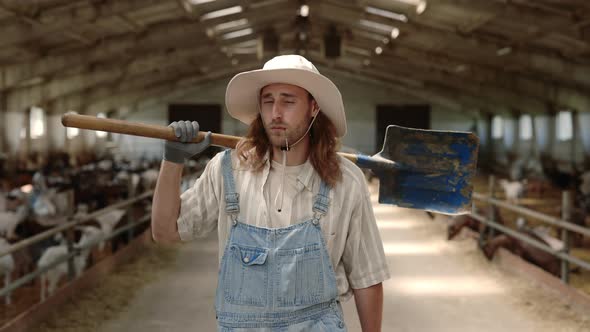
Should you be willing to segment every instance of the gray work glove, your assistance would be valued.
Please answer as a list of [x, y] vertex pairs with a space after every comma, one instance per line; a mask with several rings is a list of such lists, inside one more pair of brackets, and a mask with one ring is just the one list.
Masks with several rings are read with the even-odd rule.
[[172, 141], [165, 141], [164, 154], [163, 158], [168, 161], [181, 164], [187, 159], [205, 150], [210, 144], [211, 131], [207, 133], [204, 140], [198, 143], [187, 143], [197, 136], [199, 131], [199, 125], [197, 121], [181, 121], [177, 122], [173, 122], [168, 126], [173, 128], [175, 133], [176, 137], [180, 139], [180, 142]]

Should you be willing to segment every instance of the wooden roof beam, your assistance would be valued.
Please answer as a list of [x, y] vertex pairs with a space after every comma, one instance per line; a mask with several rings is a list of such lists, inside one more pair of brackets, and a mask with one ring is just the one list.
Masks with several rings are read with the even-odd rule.
[[[435, 40], [444, 41], [445, 50], [453, 55], [458, 54], [471, 62], [480, 63], [493, 66], [500, 70], [506, 70], [507, 63], [512, 71], [537, 73], [542, 75], [546, 78], [557, 78], [561, 80], [574, 82], [590, 86], [590, 67], [566, 61], [553, 55], [527, 52], [516, 50], [501, 57], [497, 55], [497, 51], [505, 45], [492, 42], [471, 36], [461, 36], [456, 33], [414, 23], [410, 21], [407, 23], [399, 22], [394, 25], [401, 30], [400, 40], [407, 36], [410, 40], [413, 34], [424, 34]], [[344, 25], [349, 25], [357, 29], [365, 29], [358, 23], [361, 18], [366, 18], [370, 15], [346, 7], [323, 3], [316, 12], [316, 14], [330, 21], [337, 22]], [[390, 20], [372, 14], [371, 21], [392, 25]]]

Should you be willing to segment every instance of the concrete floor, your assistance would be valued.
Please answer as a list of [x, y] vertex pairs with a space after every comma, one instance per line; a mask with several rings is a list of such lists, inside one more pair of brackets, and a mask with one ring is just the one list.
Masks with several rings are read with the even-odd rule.
[[[375, 204], [375, 210], [393, 278], [384, 283], [385, 294], [383, 331], [574, 331], [581, 331], [590, 326], [587, 318], [577, 316], [569, 312], [563, 314], [563, 306], [552, 297], [517, 276], [507, 276], [483, 259], [470, 239], [461, 239], [451, 242], [445, 240], [445, 224], [442, 216], [438, 216], [436, 220], [430, 220], [424, 212], [401, 209], [389, 206]], [[212, 236], [180, 247], [175, 270], [139, 291], [129, 307], [114, 320], [105, 322], [99, 331], [143, 332], [160, 331], [215, 331], [214, 294], [216, 286], [217, 266], [216, 237]], [[349, 331], [361, 331], [353, 300], [344, 304], [345, 316]]]

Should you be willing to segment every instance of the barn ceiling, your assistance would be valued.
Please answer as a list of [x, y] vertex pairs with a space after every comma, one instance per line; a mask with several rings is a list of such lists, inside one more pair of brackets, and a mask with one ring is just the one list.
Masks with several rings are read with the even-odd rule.
[[[155, 96], [159, 98], [216, 79], [229, 77], [240, 71], [258, 68], [274, 53], [263, 45], [275, 38], [279, 53], [301, 53], [323, 70], [383, 84], [398, 93], [420, 99], [447, 109], [484, 112], [539, 113], [565, 108], [590, 112], [590, 1], [580, 0], [229, 0], [0, 0], [0, 98], [3, 110], [17, 110], [39, 105], [56, 114], [74, 108], [83, 113], [107, 111]], [[335, 58], [325, 56], [324, 37], [338, 35], [342, 41], [342, 54]], [[307, 17], [301, 9], [305, 3], [308, 9]]]

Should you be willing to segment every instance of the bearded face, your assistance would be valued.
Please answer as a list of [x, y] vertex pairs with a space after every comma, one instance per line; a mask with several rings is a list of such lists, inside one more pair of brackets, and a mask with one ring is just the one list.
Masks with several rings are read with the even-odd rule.
[[312, 111], [315, 105], [315, 101], [311, 99], [309, 93], [304, 89], [297, 86], [286, 84], [272, 84], [263, 88], [261, 92], [260, 105], [260, 110], [266, 133], [271, 143], [275, 147], [287, 146], [286, 141], [288, 141], [289, 145], [293, 144], [305, 134], [311, 121]]

